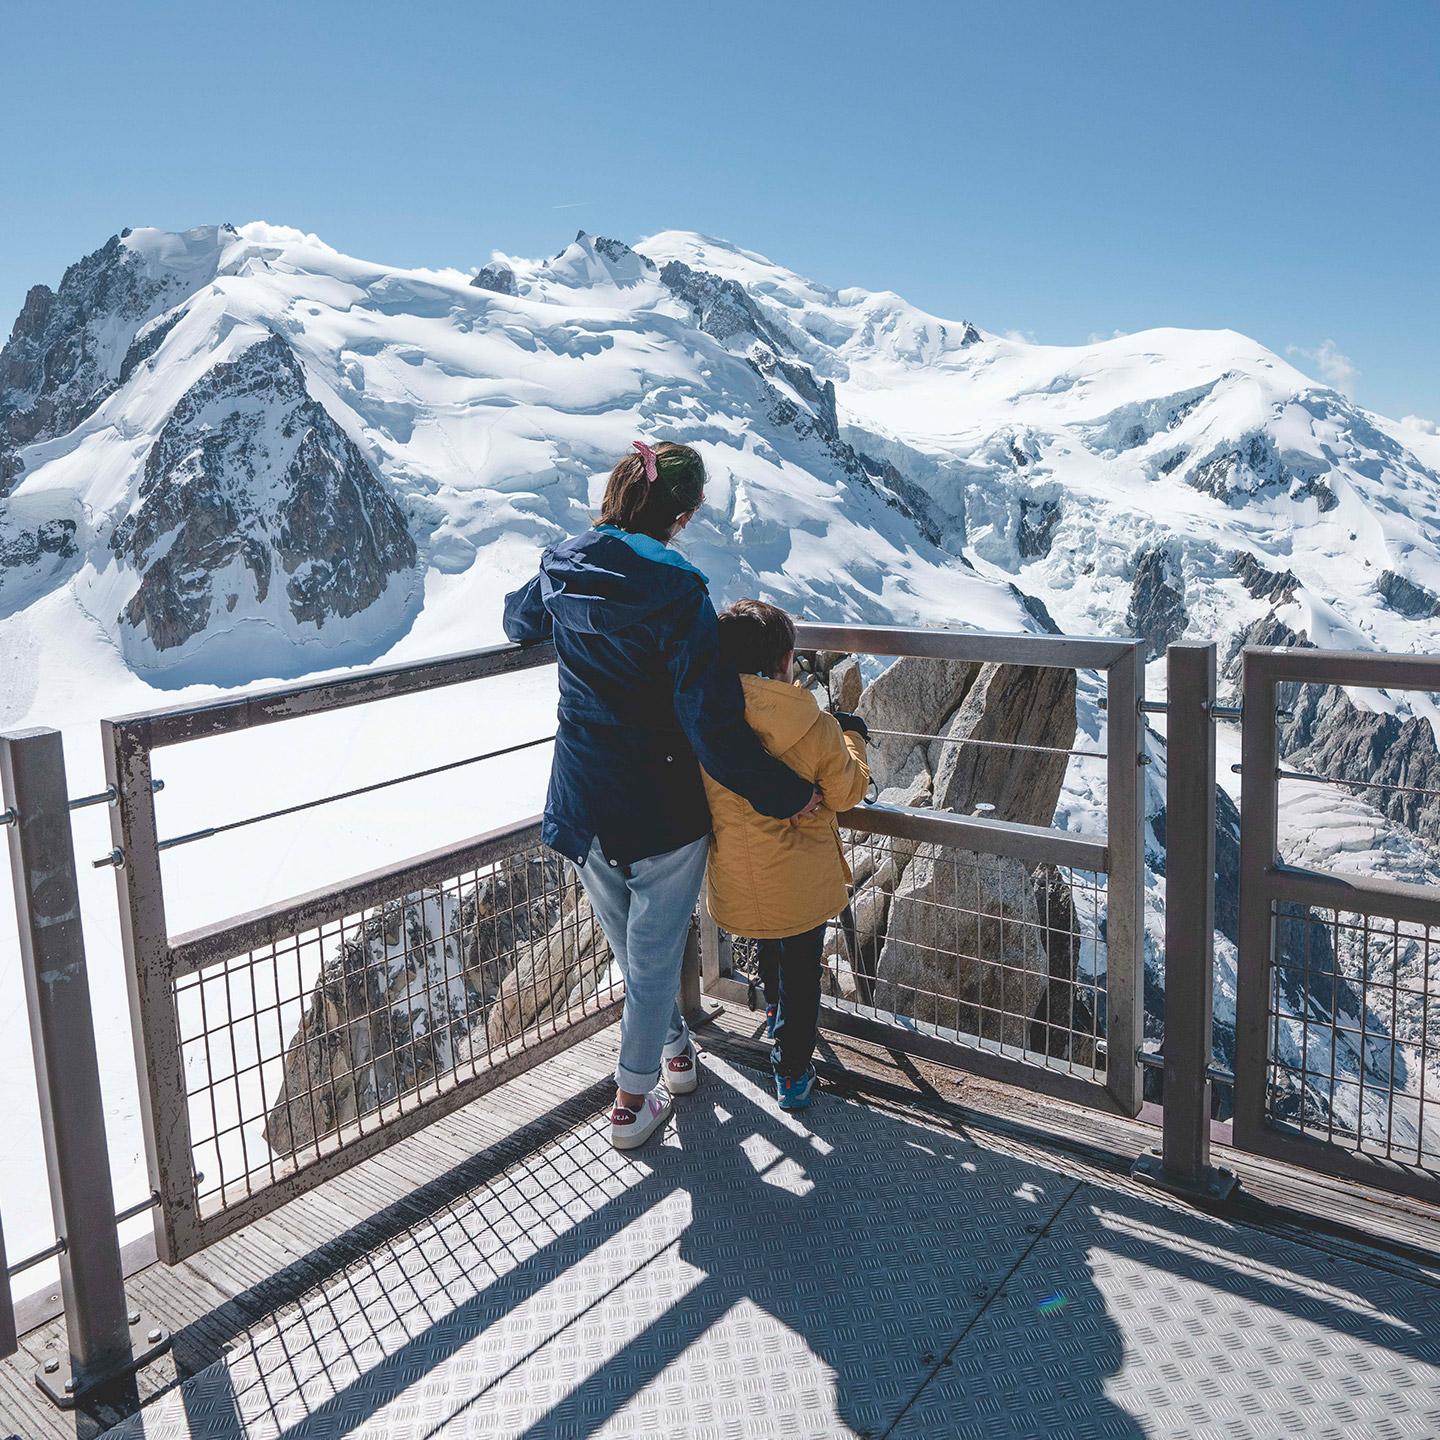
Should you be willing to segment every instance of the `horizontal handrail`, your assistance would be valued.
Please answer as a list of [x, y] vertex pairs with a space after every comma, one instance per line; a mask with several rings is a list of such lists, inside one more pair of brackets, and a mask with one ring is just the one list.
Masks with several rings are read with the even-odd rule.
[[838, 817], [841, 825], [858, 833], [882, 835], [1009, 857], [1033, 864], [1051, 863], [1097, 873], [1109, 873], [1109, 847], [1105, 841], [1044, 827], [921, 808], [876, 804], [845, 811]]
[[544, 666], [555, 662], [554, 645], [547, 643], [527, 647], [505, 644], [442, 657], [362, 670], [330, 680], [303, 682], [187, 706], [168, 707], [116, 717], [110, 723], [119, 729], [139, 729], [151, 749], [417, 692]]
[[1399, 656], [1366, 651], [1325, 650], [1308, 646], [1284, 647], [1246, 646], [1243, 653], [1247, 673], [1278, 683], [1307, 683], [1356, 686], [1370, 688], [1381, 686], [1440, 693], [1440, 656]]
[[540, 817], [531, 817], [360, 875], [345, 881], [181, 934], [171, 940], [170, 974], [172, 979], [324, 925], [411, 892], [453, 878], [457, 873], [502, 861], [538, 843], [540, 836]]
[[[551, 664], [556, 658], [553, 643], [528, 646], [498, 645], [442, 657], [362, 670], [327, 680], [301, 682], [190, 705], [167, 707], [115, 717], [110, 723], [121, 729], [141, 730], [151, 749], [356, 705]], [[806, 623], [797, 624], [797, 641], [801, 648], [1062, 668], [1106, 668], [1127, 656], [1137, 642], [1129, 638], [1110, 639], [902, 627], [836, 626]]]
[[[171, 979], [313, 929], [452, 877], [458, 872], [494, 864], [538, 843], [542, 821], [537, 815], [363, 874], [339, 884], [318, 889], [171, 938]], [[1106, 874], [1110, 858], [1106, 842], [1047, 828], [918, 808], [874, 804], [845, 812], [837, 818], [846, 829], [1010, 857], [1029, 863], [1048, 863]]]
[[1131, 638], [1101, 638], [901, 627], [825, 625], [803, 622], [796, 625], [797, 645], [800, 649], [1001, 663], [1050, 668], [1105, 669], [1125, 657], [1137, 642]]
[[1434, 887], [1372, 877], [1363, 879], [1290, 866], [1282, 863], [1271, 867], [1265, 872], [1266, 886], [1273, 899], [1316, 908], [1379, 914], [1402, 921], [1430, 926], [1440, 926], [1440, 894]]

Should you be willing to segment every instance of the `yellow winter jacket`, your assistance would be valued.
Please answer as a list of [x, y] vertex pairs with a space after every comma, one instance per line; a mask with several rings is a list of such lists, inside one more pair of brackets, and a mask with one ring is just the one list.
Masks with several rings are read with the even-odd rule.
[[843, 731], [833, 716], [823, 712], [808, 689], [748, 674], [742, 677], [747, 720], [768, 752], [817, 786], [824, 800], [821, 808], [799, 827], [759, 814], [749, 803], [705, 774], [714, 837], [708, 864], [708, 907], [718, 926], [732, 934], [759, 940], [800, 935], [842, 912], [847, 904], [851, 873], [842, 849], [835, 814], [861, 802], [869, 781], [864, 741], [858, 734]]

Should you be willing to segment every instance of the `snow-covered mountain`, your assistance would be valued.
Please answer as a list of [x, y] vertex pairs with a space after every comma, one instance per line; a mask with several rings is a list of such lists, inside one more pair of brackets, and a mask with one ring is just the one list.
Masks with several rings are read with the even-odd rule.
[[1157, 651], [1179, 634], [1219, 638], [1223, 655], [1270, 613], [1314, 643], [1395, 650], [1430, 649], [1440, 637], [1440, 440], [1370, 414], [1235, 332], [1150, 331], [1077, 348], [1035, 345], [927, 315], [891, 293], [828, 289], [726, 242], [670, 231], [636, 246], [584, 235], [546, 262], [496, 259], [478, 273], [397, 269], [354, 260], [299, 232], [255, 224], [120, 235], [67, 271], [57, 291], [32, 289], [0, 360], [0, 617], [63, 589], [150, 684], [231, 683], [374, 658], [418, 623], [442, 575], [488, 593], [496, 559], [519, 539], [537, 545], [584, 524], [596, 482], [636, 434], [676, 436], [699, 446], [713, 474], [706, 513], [686, 543], [722, 596], [761, 590], [815, 617], [981, 625], [1143, 633]]
[[596, 483], [636, 435], [680, 435], [703, 451], [712, 474], [708, 507], [687, 546], [723, 595], [763, 590], [806, 612], [862, 620], [964, 617], [990, 626], [1020, 626], [1026, 611], [1008, 587], [983, 580], [941, 540], [942, 523], [922, 488], [840, 436], [833, 391], [784, 345], [737, 287], [674, 261], [662, 268], [624, 245], [583, 235], [550, 261], [469, 273], [402, 271], [352, 260], [299, 233], [256, 224], [171, 234], [130, 231], [68, 270], [57, 292], [33, 289], [0, 364], [0, 615], [64, 588], [150, 684], [235, 683], [375, 658], [421, 621], [436, 577], [458, 575], [493, 600], [496, 547], [536, 546], [585, 525]]
[[[1217, 640], [1227, 672], [1245, 639], [1408, 652], [1440, 649], [1440, 436], [1376, 416], [1234, 331], [1155, 330], [1077, 347], [1042, 346], [925, 313], [890, 292], [827, 288], [728, 242], [672, 231], [631, 246], [583, 233], [548, 261], [495, 256], [478, 271], [405, 269], [348, 258], [310, 234], [261, 224], [125, 232], [29, 294], [0, 360], [0, 721], [79, 725], [185, 686], [192, 693], [376, 660], [413, 657], [499, 640], [499, 597], [531, 572], [539, 547], [586, 525], [608, 468], [637, 436], [682, 439], [701, 450], [711, 476], [706, 507], [681, 547], [709, 574], [718, 600], [760, 593], [814, 619], [1143, 635], [1155, 656], [1177, 637]], [[1287, 741], [1320, 770], [1440, 786], [1435, 707], [1426, 696], [1314, 695], [1297, 704]], [[1368, 791], [1316, 812], [1313, 791], [1293, 802], [1303, 860], [1435, 881], [1440, 810], [1412, 796]], [[1073, 764], [1056, 823], [1083, 827], [1095, 818], [1097, 777]], [[1094, 684], [1081, 681], [1079, 720], [1086, 737], [1104, 739]], [[1233, 953], [1221, 948], [1221, 984], [1233, 989]]]

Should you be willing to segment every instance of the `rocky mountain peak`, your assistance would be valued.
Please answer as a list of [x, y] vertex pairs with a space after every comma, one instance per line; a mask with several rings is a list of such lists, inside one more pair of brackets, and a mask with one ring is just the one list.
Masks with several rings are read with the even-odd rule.
[[[65, 434], [93, 413], [115, 389], [136, 334], [150, 321], [186, 300], [200, 285], [214, 278], [219, 257], [219, 245], [212, 245], [209, 263], [172, 265], [147, 253], [128, 232], [112, 236], [104, 246], [65, 269], [58, 291], [41, 284], [31, 289], [0, 356], [0, 498], [11, 490], [25, 467], [20, 452], [28, 444]], [[212, 236], [230, 227], [211, 228]]]
[[283, 336], [272, 333], [205, 373], [182, 397], [147, 455], [134, 506], [114, 530], [110, 547], [116, 558], [140, 577], [118, 620], [137, 664], [144, 665], [200, 636], [219, 615], [249, 615], [295, 629], [322, 630], [331, 617], [350, 617], [378, 601], [396, 575], [413, 567], [418, 555], [401, 510], [358, 447], [309, 392], [299, 359]]

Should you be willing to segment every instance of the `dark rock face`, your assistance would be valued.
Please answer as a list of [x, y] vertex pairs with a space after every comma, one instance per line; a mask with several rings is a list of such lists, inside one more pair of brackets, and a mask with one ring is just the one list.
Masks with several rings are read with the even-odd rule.
[[1428, 619], [1440, 614], [1440, 597], [1424, 587], [1388, 570], [1382, 573], [1378, 587], [1380, 595], [1392, 609], [1409, 618], [1418, 619]]
[[[1440, 790], [1440, 751], [1428, 720], [1413, 716], [1407, 719], [1359, 708], [1340, 687], [1287, 684], [1277, 687], [1277, 704], [1290, 713], [1277, 724], [1280, 746], [1286, 764], [1314, 774], [1332, 776], [1344, 781], [1351, 791], [1389, 817], [1430, 841], [1440, 840], [1440, 797], [1413, 792]], [[1241, 645], [1310, 646], [1309, 638], [1292, 630], [1271, 612], [1253, 624], [1242, 638]], [[1227, 678], [1238, 683], [1243, 662], [1239, 647], [1226, 667]]]
[[1267, 569], [1251, 552], [1235, 552], [1231, 557], [1232, 569], [1248, 592], [1257, 599], [1267, 599], [1276, 604], [1283, 604], [1295, 598], [1299, 585], [1297, 577], [1289, 570], [1278, 572]]
[[1198, 463], [1185, 478], [1189, 485], [1228, 504], [1238, 504], [1267, 490], [1283, 490], [1296, 502], [1311, 498], [1316, 500], [1322, 513], [1334, 509], [1338, 503], [1337, 497], [1321, 475], [1291, 468], [1280, 456], [1270, 438], [1263, 434], [1253, 434], [1240, 446], [1215, 453]]
[[23, 468], [18, 452], [27, 444], [65, 434], [95, 411], [168, 332], [146, 332], [152, 348], [132, 360], [132, 338], [151, 320], [185, 301], [208, 277], [202, 272], [151, 274], [139, 255], [117, 235], [95, 252], [67, 268], [57, 292], [42, 284], [31, 289], [6, 345], [0, 352], [0, 497], [12, 490]]
[[1019, 501], [1020, 515], [1016, 542], [1021, 560], [1047, 557], [1052, 547], [1054, 535], [1062, 515], [1059, 499], [1037, 501], [1022, 496]]
[[55, 519], [45, 522], [33, 530], [24, 530], [8, 535], [0, 531], [0, 569], [35, 565], [44, 557], [49, 556], [61, 560], [72, 558], [78, 553], [74, 540], [77, 527], [75, 522], [67, 519]]
[[179, 402], [147, 457], [137, 507], [116, 527], [110, 549], [142, 574], [141, 584], [121, 617], [122, 623], [146, 634], [157, 651], [174, 648], [203, 632], [218, 611], [234, 611], [246, 587], [252, 603], [264, 606], [278, 566], [293, 619], [321, 628], [330, 616], [351, 617], [377, 600], [393, 574], [413, 566], [418, 555], [401, 511], [360, 451], [308, 392], [297, 357], [281, 336], [273, 335], [204, 375]]
[[499, 262], [485, 265], [471, 280], [471, 286], [510, 296], [517, 295], [517, 286], [515, 274], [511, 267]]
[[660, 269], [660, 279], [667, 289], [688, 307], [698, 328], [725, 345], [737, 336], [762, 341], [778, 354], [789, 352], [792, 348], [773, 328], [745, 289], [737, 281], [693, 268], [679, 261], [671, 260]]
[[1163, 654], [1167, 646], [1183, 634], [1188, 623], [1184, 594], [1184, 579], [1178, 560], [1169, 546], [1163, 545], [1142, 553], [1138, 560], [1126, 622], [1131, 632], [1147, 641], [1147, 660]]
[[980, 333], [972, 323], [964, 320], [960, 344], [962, 348], [968, 348], [983, 341]]
[[[840, 437], [834, 381], [822, 381], [796, 353], [793, 344], [767, 318], [743, 286], [736, 281], [671, 260], [659, 270], [659, 279], [687, 307], [693, 324], [733, 353], [742, 352], [769, 392], [768, 417], [772, 423], [792, 429], [802, 437], [813, 434], [847, 475], [877, 495], [886, 505], [908, 516], [929, 543], [944, 549], [944, 519], [926, 490], [905, 477], [891, 462], [878, 460], [855, 449]], [[782, 381], [798, 399], [798, 403], [771, 381]], [[633, 254], [617, 242], [605, 242]]]
[[1009, 588], [1028, 614], [1043, 632], [1051, 634], [1061, 634], [1061, 629], [1042, 600], [1021, 590], [1018, 586], [1012, 583]]

